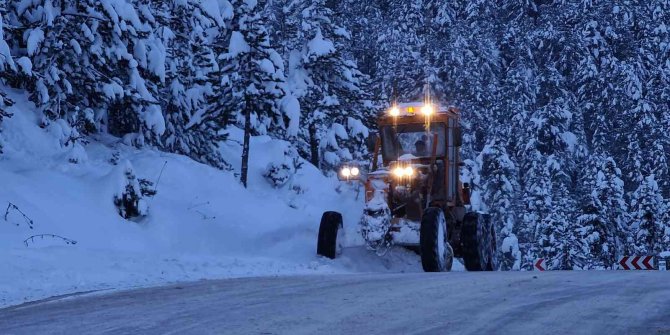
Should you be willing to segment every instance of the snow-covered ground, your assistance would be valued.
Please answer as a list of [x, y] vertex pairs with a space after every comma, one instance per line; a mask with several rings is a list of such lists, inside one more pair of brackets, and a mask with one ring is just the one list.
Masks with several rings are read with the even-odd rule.
[[488, 272], [342, 275], [239, 279], [179, 284], [172, 286], [54, 300], [0, 310], [0, 333], [13, 335], [54, 333], [117, 334], [450, 334], [664, 334], [670, 333], [670, 289], [667, 272], [651, 271], [557, 271], [540, 273], [524, 272]]
[[[18, 103], [10, 110], [15, 116], [5, 121], [5, 154], [0, 157], [0, 254], [0, 307], [72, 292], [154, 285], [178, 281], [247, 276], [381, 271], [421, 271], [419, 260], [413, 253], [397, 249], [381, 259], [360, 247], [348, 248], [341, 259], [334, 261], [320, 259], [315, 255], [318, 224], [323, 210], [337, 210], [344, 213], [348, 246], [362, 245], [355, 228], [362, 209], [362, 192], [358, 195], [355, 187], [345, 186], [336, 191], [339, 182], [334, 178], [326, 178], [314, 167], [306, 163], [289, 184], [276, 190], [262, 177], [268, 163], [282, 158], [286, 143], [261, 136], [252, 139], [249, 189], [244, 189], [233, 173], [220, 171], [184, 157], [149, 149], [137, 150], [114, 138], [100, 138], [81, 149], [61, 148], [58, 128], [40, 129], [30, 103], [16, 92], [12, 97]], [[164, 166], [155, 197], [148, 199], [149, 215], [138, 223], [124, 220], [117, 213], [112, 201], [127, 162], [131, 164], [137, 177], [156, 181]], [[240, 145], [234, 141], [242, 136], [238, 130], [231, 129], [231, 141], [221, 149], [229, 162], [239, 171]], [[57, 238], [37, 238], [24, 245], [24, 239], [37, 234], [54, 234], [76, 241], [74, 245]], [[10, 209], [6, 222], [2, 216], [10, 202], [34, 222], [32, 229], [18, 210]], [[117, 166], [109, 162], [115, 154], [119, 157]], [[76, 158], [80, 163], [72, 164], [69, 158]]]

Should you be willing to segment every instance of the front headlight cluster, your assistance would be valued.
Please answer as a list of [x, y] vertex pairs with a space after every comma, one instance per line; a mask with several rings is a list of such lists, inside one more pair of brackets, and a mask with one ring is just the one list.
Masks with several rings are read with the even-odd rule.
[[413, 176], [415, 172], [414, 169], [410, 166], [403, 167], [399, 166], [398, 166], [392, 169], [394, 175], [399, 178], [409, 177]]
[[[426, 103], [419, 109], [424, 116], [429, 117], [435, 113], [435, 108], [431, 103]], [[395, 118], [401, 116], [401, 110], [398, 106], [394, 105], [388, 111], [388, 115]], [[407, 114], [411, 115], [415, 115], [415, 109], [419, 107], [410, 106], [405, 108]]]
[[341, 176], [347, 178], [354, 177], [354, 178], [359, 176], [360, 172], [359, 168], [355, 167], [348, 167], [346, 166], [341, 168], [340, 173]]

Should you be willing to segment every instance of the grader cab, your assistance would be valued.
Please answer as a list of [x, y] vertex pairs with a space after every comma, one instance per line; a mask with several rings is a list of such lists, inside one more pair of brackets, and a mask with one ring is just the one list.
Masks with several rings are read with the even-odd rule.
[[[420, 253], [423, 269], [427, 272], [450, 271], [454, 257], [462, 259], [466, 269], [470, 271], [493, 270], [497, 267], [495, 232], [488, 216], [470, 210], [470, 191], [467, 184], [462, 184], [459, 177], [461, 136], [459, 111], [454, 107], [445, 108], [429, 103], [405, 103], [394, 106], [385, 114], [378, 117], [378, 135], [374, 148], [373, 159], [364, 176], [358, 166], [343, 166], [340, 172], [340, 180], [364, 182], [366, 206], [360, 220], [360, 231], [369, 248], [381, 254], [395, 245], [409, 248]], [[341, 252], [343, 225], [342, 214], [335, 212], [325, 212], [322, 217], [319, 230], [317, 254], [334, 259]]]

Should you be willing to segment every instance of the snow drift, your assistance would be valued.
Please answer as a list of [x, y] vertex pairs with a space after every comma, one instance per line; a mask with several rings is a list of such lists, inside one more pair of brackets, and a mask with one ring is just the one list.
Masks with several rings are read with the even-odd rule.
[[[0, 300], [0, 306], [79, 291], [128, 288], [177, 281], [246, 276], [365, 271], [420, 271], [418, 257], [400, 249], [381, 259], [360, 248], [347, 249], [343, 257], [335, 261], [318, 258], [315, 254], [318, 226], [321, 214], [325, 209], [343, 211], [349, 246], [359, 244], [356, 223], [362, 210], [363, 202], [355, 187], [339, 184], [336, 179], [324, 177], [319, 170], [306, 162], [282, 186], [274, 187], [263, 177], [271, 163], [283, 161], [288, 143], [263, 136], [252, 138], [249, 189], [243, 189], [234, 172], [221, 171], [178, 155], [127, 146], [117, 138], [102, 135], [87, 144], [63, 147], [61, 142], [62, 130], [55, 125], [45, 131], [39, 128], [34, 108], [20, 92], [12, 91], [12, 98], [17, 103], [9, 110], [15, 115], [4, 123], [5, 153], [0, 158], [0, 206], [16, 205], [8, 209], [7, 220], [0, 216]], [[143, 199], [147, 216], [128, 221], [120, 216], [113, 199], [123, 185], [123, 173], [130, 167], [138, 179], [154, 181], [157, 195]], [[239, 167], [241, 130], [231, 128], [229, 141], [222, 145], [222, 153], [233, 166]], [[27, 239], [39, 234], [54, 234]]]

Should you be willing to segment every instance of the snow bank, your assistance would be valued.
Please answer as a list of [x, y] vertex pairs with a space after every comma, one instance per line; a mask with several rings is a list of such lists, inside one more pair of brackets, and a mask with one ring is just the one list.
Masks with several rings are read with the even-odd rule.
[[[236, 128], [230, 130], [231, 141], [222, 144], [222, 153], [237, 171], [223, 172], [181, 156], [146, 149], [140, 150], [125, 145], [117, 138], [101, 137], [87, 145], [63, 147], [58, 132], [44, 131], [37, 126], [39, 119], [31, 112], [34, 108], [19, 91], [11, 91], [16, 104], [10, 110], [15, 116], [5, 122], [5, 153], [0, 159], [0, 206], [4, 210], [11, 201], [21, 212], [11, 208], [6, 223], [0, 212], [0, 294], [0, 307], [60, 294], [101, 289], [116, 289], [206, 278], [317, 273], [388, 271], [421, 271], [419, 258], [413, 253], [398, 249], [381, 259], [361, 247], [348, 248], [341, 259], [331, 261], [315, 256], [318, 226], [323, 210], [343, 211], [349, 246], [358, 243], [357, 222], [362, 212], [362, 192], [354, 187], [346, 187], [340, 192], [334, 191], [339, 184], [336, 179], [324, 177], [320, 171], [306, 162], [285, 185], [274, 189], [263, 177], [269, 163], [283, 160], [287, 143], [262, 136], [252, 138], [248, 190], [242, 187], [234, 174], [239, 173], [242, 132]], [[148, 216], [132, 221], [124, 220], [118, 214], [112, 198], [119, 188], [118, 168], [129, 161], [137, 177], [158, 183], [156, 196], [146, 198]], [[31, 239], [23, 243], [28, 237], [41, 234], [55, 234]], [[21, 211], [34, 223], [31, 230]]]

